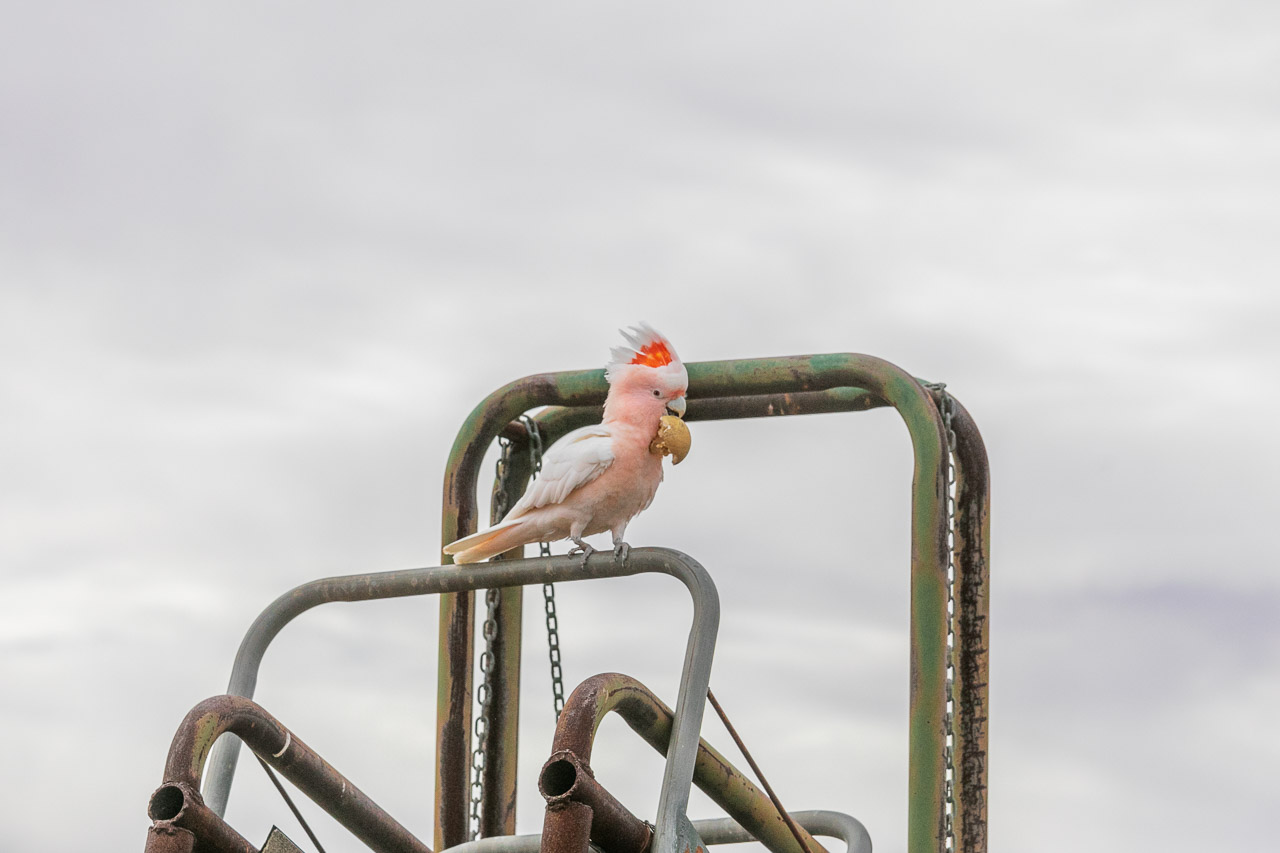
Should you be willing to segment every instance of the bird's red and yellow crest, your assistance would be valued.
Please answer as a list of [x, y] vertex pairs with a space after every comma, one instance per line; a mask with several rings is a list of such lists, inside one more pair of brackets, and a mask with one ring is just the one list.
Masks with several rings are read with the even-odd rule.
[[661, 367], [672, 363], [675, 359], [665, 340], [659, 338], [643, 345], [629, 363], [653, 367]]
[[611, 381], [623, 372], [636, 368], [651, 368], [660, 369], [666, 372], [675, 369], [683, 373], [683, 366], [672, 344], [661, 334], [645, 323], [641, 323], [633, 328], [620, 330], [628, 346], [614, 347], [611, 353], [612, 359], [606, 368], [606, 375]]

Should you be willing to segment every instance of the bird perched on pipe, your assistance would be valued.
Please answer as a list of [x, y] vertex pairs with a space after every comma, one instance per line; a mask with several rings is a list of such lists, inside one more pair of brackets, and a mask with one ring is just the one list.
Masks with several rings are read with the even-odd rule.
[[670, 454], [677, 465], [689, 450], [688, 431], [682, 420], [689, 375], [669, 341], [645, 323], [621, 332], [628, 346], [614, 348], [605, 374], [609, 387], [600, 424], [573, 430], [552, 445], [543, 456], [541, 474], [498, 524], [449, 544], [442, 549], [458, 564], [474, 563], [524, 544], [571, 539], [584, 560], [595, 551], [582, 537], [608, 531], [612, 532], [615, 558], [625, 560], [630, 547], [623, 539], [629, 520], [649, 506], [663, 477], [662, 457]]

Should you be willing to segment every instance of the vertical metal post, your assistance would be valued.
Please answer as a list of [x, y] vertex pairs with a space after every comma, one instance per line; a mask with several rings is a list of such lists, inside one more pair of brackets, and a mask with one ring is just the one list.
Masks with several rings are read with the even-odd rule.
[[984, 853], [987, 849], [987, 733], [988, 711], [990, 564], [990, 502], [988, 461], [982, 438], [968, 412], [953, 397], [955, 430], [957, 439], [956, 611], [955, 687], [956, 849], [962, 853]]
[[[439, 850], [467, 841], [469, 774], [471, 743], [474, 648], [474, 597], [472, 593], [442, 594], [440, 608], [438, 666], [434, 847]], [[442, 504], [442, 546], [477, 530], [476, 490], [481, 462], [492, 441], [523, 411], [541, 405], [586, 405], [603, 403], [606, 390], [602, 370], [533, 375], [513, 382], [494, 392], [473, 410], [456, 436], [446, 468]], [[449, 564], [452, 559], [442, 554], [442, 563]]]

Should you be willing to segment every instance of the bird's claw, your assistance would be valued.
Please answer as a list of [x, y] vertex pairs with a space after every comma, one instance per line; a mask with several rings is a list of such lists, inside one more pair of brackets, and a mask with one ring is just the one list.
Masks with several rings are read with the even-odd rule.
[[627, 542], [617, 542], [613, 550], [614, 562], [618, 562], [625, 566], [629, 558], [631, 547]]
[[596, 553], [596, 549], [587, 543], [579, 540], [575, 540], [575, 546], [567, 552], [566, 556], [582, 556], [581, 568], [585, 569], [589, 558], [592, 554]]

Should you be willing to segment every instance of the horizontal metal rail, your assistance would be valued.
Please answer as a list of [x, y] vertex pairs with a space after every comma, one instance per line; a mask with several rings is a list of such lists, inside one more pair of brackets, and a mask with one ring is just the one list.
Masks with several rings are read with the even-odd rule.
[[[839, 839], [846, 844], [844, 853], [872, 853], [872, 842], [868, 832], [862, 823], [850, 815], [828, 810], [804, 810], [790, 813], [794, 820], [811, 835]], [[515, 836], [502, 836], [479, 839], [448, 848], [440, 853], [538, 853], [541, 837], [538, 833]], [[731, 818], [714, 818], [692, 821], [692, 826], [707, 845], [731, 844], [759, 841]]]
[[[693, 598], [694, 614], [686, 651], [658, 809], [658, 841], [662, 839], [664, 825], [671, 838], [676, 816], [685, 814], [698, 751], [698, 743], [719, 620], [719, 600], [715, 585], [706, 570], [691, 557], [670, 549], [635, 548], [625, 563], [617, 561], [607, 552], [586, 559], [563, 557], [537, 558], [478, 564], [464, 569], [451, 566], [344, 576], [311, 581], [281, 596], [258, 616], [243, 640], [234, 665], [228, 694], [251, 697], [256, 685], [260, 663], [271, 641], [287, 623], [313, 607], [333, 601], [351, 602], [420, 595], [636, 575], [644, 573], [665, 573], [683, 581]], [[206, 783], [209, 805], [217, 814], [224, 814], [239, 752], [237, 742], [225, 738], [214, 747]]]

